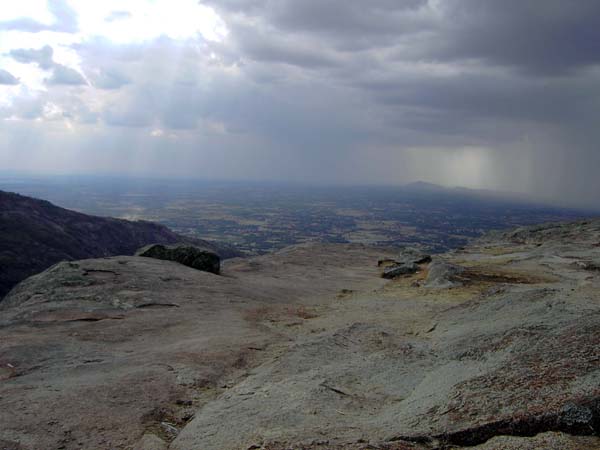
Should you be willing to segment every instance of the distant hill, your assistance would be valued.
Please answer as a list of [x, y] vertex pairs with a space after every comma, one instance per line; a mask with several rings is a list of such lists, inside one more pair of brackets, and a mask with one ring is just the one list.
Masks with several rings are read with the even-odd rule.
[[0, 191], [0, 300], [15, 285], [22, 280], [45, 269], [61, 260], [73, 260], [120, 255], [132, 255], [138, 248], [151, 243], [167, 244], [185, 242], [204, 247], [219, 253], [222, 258], [240, 256], [233, 248], [211, 242], [181, 236], [162, 225], [146, 221], [130, 221], [119, 219], [91, 216], [58, 207], [49, 202], [8, 192]]
[[474, 200], [478, 199], [484, 201], [508, 202], [534, 205], [538, 207], [543, 206], [543, 202], [538, 201], [522, 193], [506, 191], [498, 191], [487, 189], [479, 189], [463, 187], [462, 186], [448, 187], [432, 183], [421, 181], [417, 181], [400, 186], [401, 190], [413, 194], [421, 194], [460, 198], [468, 198]]

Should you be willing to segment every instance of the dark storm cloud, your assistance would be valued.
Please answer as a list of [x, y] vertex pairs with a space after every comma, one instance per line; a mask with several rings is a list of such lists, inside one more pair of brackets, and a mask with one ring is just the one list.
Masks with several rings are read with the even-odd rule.
[[360, 87], [372, 93], [379, 102], [391, 107], [414, 107], [427, 108], [438, 113], [446, 113], [466, 119], [485, 118], [500, 120], [520, 121], [524, 120], [551, 123], [575, 123], [587, 117], [598, 107], [596, 87], [600, 82], [600, 74], [596, 72], [583, 73], [568, 79], [552, 77], [543, 80], [507, 73], [497, 72], [495, 73], [476, 73], [458, 74], [434, 77], [413, 77], [366, 80], [360, 81]]
[[7, 21], [0, 21], [0, 30], [12, 30], [30, 32], [35, 33], [43, 31], [52, 31], [70, 33], [74, 33], [78, 31], [78, 24], [77, 15], [73, 9], [71, 8], [66, 0], [47, 0], [47, 6], [48, 10], [55, 18], [54, 24], [47, 25], [25, 17]]
[[[205, 0], [222, 17], [230, 34], [218, 43], [199, 36], [183, 41], [165, 36], [122, 44], [91, 36], [71, 46], [80, 60], [82, 73], [54, 63], [51, 48], [12, 50], [10, 54], [18, 62], [33, 63], [51, 71], [45, 100], [20, 102], [16, 116], [44, 116], [44, 101], [58, 105], [73, 122], [93, 122], [107, 127], [104, 147], [89, 139], [90, 153], [101, 152], [108, 142], [140, 142], [139, 148], [156, 149], [156, 171], [162, 170], [174, 152], [181, 152], [181, 171], [207, 162], [215, 176], [245, 175], [329, 181], [399, 183], [419, 177], [462, 185], [470, 175], [474, 185], [518, 189], [563, 200], [591, 204], [598, 201], [587, 194], [600, 191], [600, 179], [596, 174], [600, 136], [595, 120], [600, 114], [600, 0], [527, 0]], [[94, 99], [93, 106], [65, 91], [85, 91]], [[90, 88], [74, 89], [55, 87], [52, 83], [83, 85], [88, 79]], [[129, 13], [116, 11], [104, 20], [127, 20]], [[445, 163], [455, 160], [465, 162], [448, 169]], [[53, 14], [74, 17], [67, 11]]]
[[433, 58], [451, 59], [464, 58], [479, 58], [490, 63], [517, 67], [542, 76], [563, 73], [570, 70], [600, 63], [600, 52], [597, 47], [600, 40], [600, 3], [596, 0], [579, 0], [571, 3], [560, 0], [546, 0], [541, 2], [536, 0], [449, 0], [442, 3], [444, 21], [438, 34], [446, 39], [429, 45], [426, 54]]
[[[232, 0], [226, 1], [215, 0], [206, 2], [220, 10], [246, 14], [250, 16], [259, 16], [266, 22], [280, 29], [290, 31], [305, 31], [316, 32], [333, 35], [338, 32], [343, 35], [372, 34], [385, 34], [391, 31], [395, 34], [407, 32], [397, 27], [400, 22], [409, 25], [405, 18], [420, 8], [427, 5], [427, 0], [374, 0], [367, 3], [361, 0], [307, 0], [300, 2], [293, 0], [265, 0], [243, 1]], [[415, 24], [410, 24], [409, 28], [415, 30]]]
[[[351, 152], [344, 137], [348, 129], [331, 119], [341, 116], [360, 131], [355, 142], [371, 149], [396, 147], [399, 156], [406, 146], [446, 148], [457, 146], [477, 146], [493, 150], [489, 155], [490, 167], [503, 168], [503, 174], [491, 172], [481, 175], [506, 187], [516, 187], [542, 196], [552, 191], [553, 198], [591, 204], [594, 200], [586, 193], [600, 191], [600, 182], [591, 167], [597, 167], [599, 132], [593, 122], [600, 113], [600, 4], [597, 0], [565, 1], [512, 0], [378, 1], [369, 2], [340, 0], [319, 1], [265, 0], [246, 1], [227, 0], [210, 2], [228, 22], [234, 49], [228, 49], [251, 79], [269, 87], [272, 93], [287, 85], [287, 100], [303, 104], [293, 85], [313, 86], [315, 94], [329, 96], [327, 85], [347, 94], [331, 98], [330, 108], [313, 100], [314, 110], [330, 111], [322, 119], [329, 127], [328, 136], [338, 136], [339, 145], [310, 142], [340, 159]], [[312, 135], [314, 122], [298, 119], [312, 110], [298, 107], [292, 111], [282, 110], [270, 128], [254, 127], [274, 138], [286, 118], [295, 125], [295, 136]], [[436, 163], [424, 156], [422, 161], [434, 168]], [[296, 72], [281, 68], [281, 64], [295, 66]], [[370, 165], [379, 157], [369, 154]], [[352, 99], [356, 99], [360, 109], [354, 109]], [[298, 57], [309, 52], [310, 58]]]
[[365, 37], [371, 35], [379, 36], [392, 35], [398, 36], [410, 31], [417, 31], [419, 25], [423, 24], [415, 14], [415, 10], [427, 4], [426, 0], [416, 0], [400, 2], [396, 0], [378, 0], [367, 3], [361, 0], [331, 1], [309, 0], [300, 2], [288, 0], [269, 3], [269, 22], [278, 28], [290, 31], [307, 32], [315, 32], [332, 38], [347, 37]]
[[0, 85], [17, 85], [19, 84], [19, 80], [6, 70], [0, 69]]
[[258, 33], [254, 30], [241, 27], [236, 31], [240, 49], [246, 57], [249, 57], [257, 61], [272, 62], [279, 62], [307, 68], [332, 67], [336, 66], [336, 56], [317, 47], [315, 42], [309, 42], [302, 43], [300, 39], [286, 39], [281, 37], [274, 37], [269, 33]]
[[[599, 91], [595, 86], [599, 80], [597, 71], [587, 69], [600, 62], [600, 52], [597, 44], [600, 40], [600, 2], [584, 0], [580, 2], [513, 0], [499, 2], [494, 0], [449, 0], [442, 2], [408, 1], [379, 1], [371, 2], [336, 0], [326, 1], [308, 0], [304, 2], [266, 0], [262, 2], [215, 2], [215, 7], [232, 14], [232, 34], [240, 41], [239, 50], [242, 59], [293, 64], [307, 69], [322, 68], [319, 75], [372, 94], [374, 100], [384, 108], [395, 107], [429, 109], [434, 120], [447, 112], [467, 117], [548, 122], [573, 121], [592, 112], [597, 105]], [[447, 73], [434, 67], [428, 67], [427, 63], [449, 65]], [[361, 48], [361, 51], [347, 52], [349, 48]], [[309, 50], [310, 58], [300, 58]]]
[[[275, 30], [270, 37], [275, 40], [286, 34], [318, 39], [322, 48], [334, 48], [340, 50], [377, 48], [406, 44], [399, 54], [400, 58], [415, 60], [458, 61], [468, 59], [480, 59], [492, 64], [510, 66], [544, 75], [555, 74], [600, 62], [598, 17], [600, 17], [600, 3], [596, 0], [581, 0], [576, 2], [527, 0], [447, 0], [440, 2], [421, 0], [408, 1], [310, 0], [299, 2], [290, 0], [246, 2], [237, 1], [213, 2], [213, 6], [222, 11], [234, 13], [236, 18], [244, 14], [258, 29], [267, 26]], [[240, 19], [232, 20], [234, 34]], [[244, 37], [248, 37], [248, 31], [243, 28]]]

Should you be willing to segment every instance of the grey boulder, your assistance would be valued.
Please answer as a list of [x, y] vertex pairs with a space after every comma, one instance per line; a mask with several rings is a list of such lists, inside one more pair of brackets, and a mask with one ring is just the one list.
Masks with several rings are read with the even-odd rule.
[[423, 264], [431, 262], [431, 256], [427, 253], [424, 252], [419, 249], [410, 247], [406, 247], [401, 249], [398, 255], [392, 259], [393, 258], [383, 258], [378, 261], [378, 266], [383, 266], [395, 264], [397, 265], [414, 263], [417, 264]]
[[465, 270], [463, 267], [445, 262], [435, 261], [430, 266], [425, 283], [425, 287], [434, 288], [447, 288], [460, 286], [464, 283], [460, 280], [460, 276]]
[[418, 265], [414, 263], [407, 263], [403, 264], [399, 264], [386, 268], [383, 273], [382, 277], [387, 279], [391, 279], [395, 278], [399, 276], [412, 274], [416, 273], [419, 269]]
[[387, 258], [378, 260], [378, 267], [384, 267], [382, 278], [391, 279], [404, 275], [415, 274], [419, 269], [419, 265], [431, 262], [431, 256], [418, 249], [407, 247], [402, 249], [397, 257], [393, 259]]

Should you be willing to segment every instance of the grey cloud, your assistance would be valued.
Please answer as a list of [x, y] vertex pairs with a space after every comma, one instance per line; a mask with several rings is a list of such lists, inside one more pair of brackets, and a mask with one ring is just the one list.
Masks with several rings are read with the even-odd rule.
[[269, 2], [270, 16], [269, 20], [279, 28], [288, 30], [316, 32], [331, 36], [342, 35], [346, 37], [373, 34], [377, 35], [388, 34], [400, 35], [410, 30], [415, 31], [418, 25], [422, 25], [415, 15], [415, 11], [427, 4], [427, 0], [412, 0], [400, 2], [393, 0], [375, 0], [367, 3], [361, 0], [343, 0], [331, 1], [307, 0], [300, 2], [289, 0]]
[[51, 85], [83, 85], [87, 84], [86, 80], [83, 77], [79, 72], [71, 68], [58, 64], [54, 64], [52, 69], [52, 73], [50, 77], [46, 79], [46, 82]]
[[[69, 119], [74, 122], [84, 124], [96, 123], [98, 119], [98, 113], [91, 110], [88, 104], [78, 95], [77, 91], [66, 89], [51, 89], [41, 92], [33, 92], [29, 91], [25, 88], [22, 95], [16, 97], [10, 106], [0, 107], [0, 118], [6, 118], [13, 117], [18, 119], [31, 120], [37, 119], [52, 120]], [[60, 112], [52, 114], [50, 118], [46, 113], [47, 108], [51, 110], [55, 108]], [[43, 124], [42, 120], [39, 124]], [[51, 139], [47, 142], [50, 143]]]
[[239, 28], [237, 36], [239, 43], [240, 49], [246, 57], [259, 61], [284, 63], [309, 68], [315, 68], [336, 65], [336, 57], [330, 53], [329, 54], [318, 47], [318, 42], [303, 42], [299, 39], [285, 39], [275, 33], [263, 34], [259, 34], [247, 28]]
[[49, 25], [41, 23], [26, 17], [16, 19], [8, 21], [0, 21], [0, 30], [15, 30], [35, 33], [43, 31], [52, 31], [70, 33], [76, 33], [78, 30], [78, 20], [75, 11], [71, 8], [66, 0], [47, 0], [47, 7], [50, 12], [55, 18], [55, 22]]
[[210, 3], [229, 18], [234, 35], [239, 32], [247, 38], [249, 23], [258, 35], [266, 27], [271, 27], [273, 39], [293, 37], [300, 42], [310, 40], [319, 43], [318, 54], [324, 48], [341, 51], [366, 50], [397, 46], [401, 48], [400, 57], [406, 60], [459, 61], [480, 58], [488, 63], [513, 67], [530, 72], [559, 74], [582, 67], [600, 63], [600, 55], [596, 47], [600, 39], [600, 28], [596, 20], [600, 15], [600, 3], [595, 0], [582, 0], [575, 3], [558, 0], [549, 0], [542, 3], [537, 0], [449, 0], [442, 2], [419, 0], [403, 2], [383, 0], [367, 2], [356, 0], [308, 0], [300, 2], [291, 0], [241, 2], [234, 1], [214, 1]]
[[[596, 71], [583, 69], [595, 64], [600, 57], [593, 44], [600, 41], [600, 26], [596, 26], [600, 3], [585, 0], [574, 5], [552, 0], [543, 5], [535, 1], [451, 1], [439, 3], [420, 1], [402, 3], [389, 1], [370, 2], [338, 1], [324, 2], [309, 0], [305, 2], [215, 2], [214, 6], [225, 14], [231, 13], [232, 33], [237, 40], [240, 57], [250, 59], [257, 63], [284, 62], [306, 69], [320, 71], [315, 75], [319, 80], [350, 87], [356, 97], [370, 96], [373, 115], [388, 123], [395, 123], [384, 133], [399, 138], [401, 133], [425, 133], [434, 144], [450, 133], [467, 141], [492, 144], [499, 136], [495, 129], [505, 130], [511, 126], [521, 130], [528, 126], [545, 126], [568, 127], [598, 112], [600, 92], [594, 87], [600, 79]], [[287, 82], [276, 74], [282, 70], [266, 66], [255, 72], [257, 82]], [[415, 71], [415, 62], [444, 63], [449, 73], [430, 73], [426, 65]], [[299, 52], [311, 48], [310, 58], [299, 57]], [[575, 68], [577, 73], [564, 75]], [[249, 64], [248, 75], [255, 64]]]
[[461, 74], [432, 77], [399, 76], [386, 79], [360, 82], [360, 86], [370, 91], [383, 104], [390, 106], [429, 108], [431, 111], [444, 112], [467, 119], [509, 120], [514, 121], [525, 120], [560, 124], [575, 123], [592, 114], [600, 97], [600, 93], [593, 93], [600, 80], [600, 74], [592, 72], [581, 74], [568, 80], [559, 78], [550, 78], [543, 80], [503, 73], [481, 73]]
[[43, 113], [43, 109], [45, 102], [45, 96], [34, 96], [30, 94], [18, 97], [16, 101], [12, 104], [10, 108], [6, 107], [0, 107], [0, 117], [4, 118], [13, 117], [32, 120], [41, 117]]
[[122, 87], [131, 83], [131, 79], [122, 73], [114, 71], [101, 71], [92, 77], [93, 81], [93, 85], [98, 88], [107, 90], [118, 89]]
[[492, 63], [512, 66], [540, 74], [560, 74], [573, 69], [600, 63], [600, 56], [597, 45], [600, 40], [600, 28], [597, 23], [600, 12], [600, 3], [594, 0], [580, 0], [576, 2], [566, 2], [559, 0], [549, 0], [542, 2], [535, 0], [509, 0], [500, 2], [493, 0], [452, 0], [442, 3], [445, 21], [440, 26], [438, 36], [445, 39], [430, 45], [426, 52], [430, 57], [445, 59], [468, 58], [479, 58]]
[[0, 85], [18, 85], [20, 81], [9, 72], [3, 69], [0, 69]]
[[101, 115], [102, 120], [108, 125], [118, 127], [134, 127], [134, 128], [151, 126], [155, 121], [155, 114], [151, 98], [144, 95], [136, 95], [139, 90], [137, 87], [132, 93], [128, 92], [121, 94], [119, 98], [109, 104], [104, 110]]
[[66, 0], [47, 0], [48, 6], [48, 10], [56, 17], [56, 23], [54, 26], [53, 31], [59, 31], [63, 32], [74, 33], [78, 31], [78, 18], [76, 13], [70, 6]]
[[374, 0], [367, 3], [361, 0], [307, 0], [300, 2], [293, 0], [257, 0], [248, 2], [235, 0], [224, 1], [218, 0], [206, 2], [221, 11], [239, 13], [255, 17], [259, 17], [269, 24], [286, 31], [304, 31], [317, 32], [331, 35], [338, 33], [348, 36], [362, 34], [384, 34], [393, 31], [395, 35], [406, 32], [396, 26], [401, 23], [412, 29], [416, 29], [416, 24], [403, 20], [412, 13], [413, 22], [419, 22], [414, 15], [415, 11], [427, 5], [427, 0], [406, 0], [401, 2], [394, 0]]
[[[291, 0], [283, 0], [273, 1], [265, 0], [245, 3], [235, 1], [225, 2], [215, 1], [210, 3], [227, 17], [227, 23], [242, 44], [252, 39], [251, 32], [256, 32], [255, 43], [265, 42], [264, 52], [269, 52], [269, 42], [258, 38], [261, 34], [274, 42], [294, 42], [308, 46], [312, 49], [313, 58], [319, 58], [324, 53], [330, 53], [334, 51], [345, 52], [364, 50], [377, 47], [394, 45], [398, 40], [416, 33], [420, 33], [433, 26], [434, 20], [427, 13], [427, 0], [413, 0], [402, 2], [387, 0], [379, 0], [368, 2], [357, 0], [332, 0], [328, 1], [310, 0], [299, 2]], [[291, 61], [295, 50], [293, 45], [287, 45]], [[262, 54], [255, 45], [253, 54]], [[281, 54], [277, 59], [284, 60]], [[313, 64], [310, 59], [308, 65]]]
[[48, 30], [49, 26], [28, 18], [19, 18], [13, 20], [0, 22], [0, 30], [15, 30], [19, 31], [32, 32], [36, 33], [41, 31]]
[[33, 63], [38, 64], [40, 68], [47, 70], [52, 68], [54, 66], [53, 55], [53, 48], [47, 45], [39, 49], [14, 49], [10, 51], [10, 55], [17, 61], [21, 63]]
[[49, 85], [83, 85], [87, 83], [83, 76], [77, 71], [73, 69], [60, 64], [55, 63], [53, 59], [53, 48], [47, 45], [39, 49], [14, 49], [10, 51], [10, 55], [17, 61], [23, 63], [34, 63], [44, 70], [51, 70], [51, 76], [45, 80]]

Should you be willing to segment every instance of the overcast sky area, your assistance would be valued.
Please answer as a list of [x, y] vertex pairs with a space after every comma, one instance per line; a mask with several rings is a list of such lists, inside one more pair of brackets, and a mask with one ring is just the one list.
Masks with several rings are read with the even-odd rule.
[[105, 173], [245, 180], [287, 180], [319, 183], [394, 184], [423, 180], [442, 184], [519, 191], [559, 203], [600, 207], [600, 0], [238, 0], [102, 0], [21, 0], [4, 2], [0, 11], [0, 169], [56, 173]]

